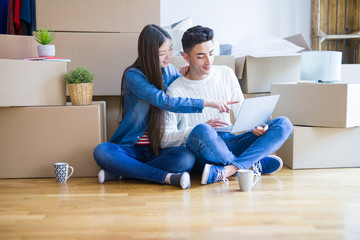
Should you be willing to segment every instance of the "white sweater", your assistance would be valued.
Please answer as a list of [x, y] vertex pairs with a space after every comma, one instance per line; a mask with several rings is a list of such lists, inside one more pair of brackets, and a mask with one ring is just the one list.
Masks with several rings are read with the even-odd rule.
[[[209, 76], [202, 80], [190, 80], [182, 76], [173, 82], [168, 88], [166, 92], [169, 96], [178, 97], [182, 97], [197, 98], [213, 100], [221, 100], [226, 101], [239, 100], [240, 103], [230, 105], [230, 107], [235, 116], [236, 116], [244, 99], [238, 80], [231, 68], [224, 66], [212, 66], [211, 72]], [[179, 113], [165, 112], [165, 132], [161, 142], [161, 148], [179, 146], [185, 144], [188, 136], [194, 127], [199, 124], [207, 122], [208, 120], [218, 118], [231, 124], [229, 113], [219, 113], [218, 109], [208, 108], [204, 108], [202, 113]]]

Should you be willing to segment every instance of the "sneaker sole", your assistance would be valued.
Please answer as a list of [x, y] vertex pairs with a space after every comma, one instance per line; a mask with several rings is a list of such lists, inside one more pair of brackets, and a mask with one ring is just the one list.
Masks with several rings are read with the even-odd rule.
[[98, 174], [98, 180], [99, 184], [103, 184], [105, 178], [105, 174], [104, 170], [100, 170]]
[[206, 164], [203, 171], [201, 180], [201, 184], [203, 185], [207, 185], [207, 182], [211, 166], [210, 164]]
[[186, 172], [182, 175], [182, 176], [180, 180], [180, 185], [182, 189], [186, 189], [190, 188], [191, 184], [190, 178], [190, 174]]
[[282, 169], [283, 165], [283, 162], [281, 158], [275, 155], [269, 155], [267, 156], [275, 159], [279, 161], [280, 162], [280, 166], [275, 171], [269, 174], [271, 174], [277, 172]]

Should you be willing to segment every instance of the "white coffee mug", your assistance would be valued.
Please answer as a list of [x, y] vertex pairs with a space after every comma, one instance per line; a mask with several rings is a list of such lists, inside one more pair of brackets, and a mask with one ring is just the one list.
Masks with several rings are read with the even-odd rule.
[[[58, 163], [54, 163], [54, 167], [55, 175], [57, 182], [62, 183], [66, 183], [67, 179], [73, 174], [74, 170], [72, 166], [71, 165], [70, 167], [68, 163], [60, 162]], [[69, 175], [69, 168], [71, 168], [71, 172]]]
[[241, 169], [237, 171], [237, 175], [239, 187], [240, 191], [242, 191], [246, 192], [251, 191], [252, 187], [257, 183], [260, 177], [252, 170], [242, 169]]

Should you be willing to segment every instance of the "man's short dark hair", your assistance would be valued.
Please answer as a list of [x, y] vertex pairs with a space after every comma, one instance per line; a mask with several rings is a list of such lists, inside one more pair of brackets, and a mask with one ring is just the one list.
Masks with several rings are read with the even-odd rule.
[[214, 36], [213, 30], [209, 28], [198, 25], [188, 29], [183, 35], [182, 40], [182, 44], [184, 51], [185, 52], [189, 54], [191, 51], [195, 46], [195, 45], [203, 43], [203, 42], [212, 41]]

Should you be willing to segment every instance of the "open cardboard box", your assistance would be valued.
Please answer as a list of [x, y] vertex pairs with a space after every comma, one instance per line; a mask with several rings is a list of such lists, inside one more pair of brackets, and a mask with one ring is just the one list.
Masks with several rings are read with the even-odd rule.
[[[250, 56], [239, 57], [235, 59], [235, 71], [237, 76], [240, 80], [240, 84], [244, 93], [257, 93], [270, 92], [272, 83], [281, 82], [297, 82], [300, 80], [301, 60], [301, 53], [296, 53], [294, 54], [278, 55], [256, 56], [258, 57]], [[284, 39], [298, 46], [302, 47], [307, 51], [311, 50], [301, 34], [298, 34]]]

